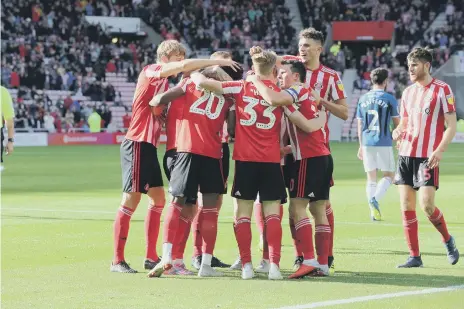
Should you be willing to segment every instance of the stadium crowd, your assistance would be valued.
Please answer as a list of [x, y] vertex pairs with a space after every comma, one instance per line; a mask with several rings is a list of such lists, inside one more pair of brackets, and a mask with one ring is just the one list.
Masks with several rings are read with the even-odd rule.
[[[195, 53], [206, 53], [222, 48], [230, 50], [235, 60], [243, 60], [240, 51], [255, 45], [296, 54], [295, 29], [290, 25], [291, 19], [283, 0], [276, 1], [262, 0], [252, 3], [239, 0], [225, 1], [200, 0], [192, 1], [137, 0], [99, 1], [94, 0], [42, 2], [31, 0], [20, 0], [15, 2], [2, 2], [2, 48], [1, 81], [8, 88], [22, 88], [18, 96], [18, 102], [36, 99], [27, 89], [71, 91], [74, 97], [89, 97], [92, 101], [121, 103], [121, 94], [115, 91], [114, 86], [106, 81], [106, 72], [117, 73], [127, 72], [128, 81], [135, 82], [141, 68], [155, 59], [156, 47], [139, 41], [115, 40], [101, 26], [86, 24], [84, 16], [100, 15], [104, 16], [139, 17], [156, 30], [166, 39], [184, 39]], [[435, 1], [394, 1], [374, 0], [367, 1], [349, 0], [330, 1], [312, 0], [306, 1], [298, 0], [303, 26], [319, 29], [326, 34], [331, 21], [380, 20], [397, 20], [395, 39], [395, 45], [409, 47], [418, 42], [435, 48], [435, 67], [444, 63], [450, 57], [451, 46], [463, 43], [464, 25], [462, 21], [464, 5], [459, 1], [452, 0], [441, 4]], [[346, 46], [340, 46], [335, 42], [334, 49], [322, 56], [322, 62], [340, 72], [347, 68], [357, 68], [360, 77], [355, 83], [356, 89], [369, 89], [369, 73], [373, 68], [381, 66], [389, 68], [394, 79], [389, 86], [389, 91], [397, 95], [406, 87], [407, 79], [402, 61], [396, 59], [397, 52], [388, 46], [368, 49], [366, 54], [359, 58]], [[444, 11], [448, 22], [447, 26], [429, 33], [424, 32], [440, 11]], [[27, 127], [44, 121], [35, 108], [26, 108], [32, 111], [27, 117]], [[45, 111], [54, 112], [49, 106], [61, 106], [58, 101], [44, 104]], [[68, 111], [58, 108], [63, 118]], [[41, 107], [40, 100], [34, 104]]]

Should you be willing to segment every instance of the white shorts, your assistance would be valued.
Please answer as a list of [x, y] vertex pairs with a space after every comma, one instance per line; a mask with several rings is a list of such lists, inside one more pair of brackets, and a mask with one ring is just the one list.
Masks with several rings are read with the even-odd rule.
[[395, 163], [393, 151], [393, 147], [389, 146], [363, 146], [363, 163], [365, 171], [366, 172], [375, 170], [379, 170], [385, 172], [395, 172]]

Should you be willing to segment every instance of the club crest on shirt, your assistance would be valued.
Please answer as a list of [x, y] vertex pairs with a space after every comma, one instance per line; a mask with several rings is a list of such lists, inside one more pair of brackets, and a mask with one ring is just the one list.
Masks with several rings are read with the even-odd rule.
[[454, 103], [454, 96], [451, 94], [450, 94], [446, 96], [446, 101], [447, 99], [448, 104], [453, 105]]
[[344, 91], [344, 86], [341, 81], [337, 81], [336, 84], [337, 82], [337, 87], [338, 87], [340, 91]]
[[319, 92], [321, 91], [322, 87], [322, 83], [318, 82], [317, 81], [314, 85], [314, 89]]

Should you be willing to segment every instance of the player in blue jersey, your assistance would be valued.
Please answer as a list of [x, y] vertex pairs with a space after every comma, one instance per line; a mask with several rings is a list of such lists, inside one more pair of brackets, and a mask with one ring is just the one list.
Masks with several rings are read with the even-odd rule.
[[[371, 72], [372, 90], [360, 97], [357, 108], [358, 128], [358, 136], [360, 147], [358, 153], [358, 158], [363, 161], [364, 167], [367, 177], [366, 193], [371, 212], [371, 216], [372, 220], [377, 221], [381, 220], [380, 208], [378, 203], [392, 183], [394, 178], [395, 164], [392, 145], [392, 130], [398, 126], [400, 120], [397, 101], [393, 96], [385, 91], [388, 80], [388, 70], [381, 68], [377, 68]], [[383, 177], [377, 184], [377, 170], [383, 171]], [[390, 126], [393, 120], [393, 127]]]

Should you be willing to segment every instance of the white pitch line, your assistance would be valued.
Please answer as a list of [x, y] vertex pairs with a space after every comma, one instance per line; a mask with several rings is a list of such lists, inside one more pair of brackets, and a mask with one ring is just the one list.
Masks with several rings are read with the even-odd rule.
[[393, 293], [383, 294], [378, 294], [366, 296], [357, 297], [342, 299], [326, 301], [319, 302], [299, 305], [282, 307], [276, 308], [277, 309], [306, 309], [328, 307], [338, 305], [350, 304], [355, 303], [371, 301], [385, 299], [395, 298], [407, 296], [420, 295], [425, 295], [439, 293], [448, 292], [457, 290], [464, 289], [464, 285], [458, 285], [454, 286], [450, 286], [442, 288], [434, 288]]

